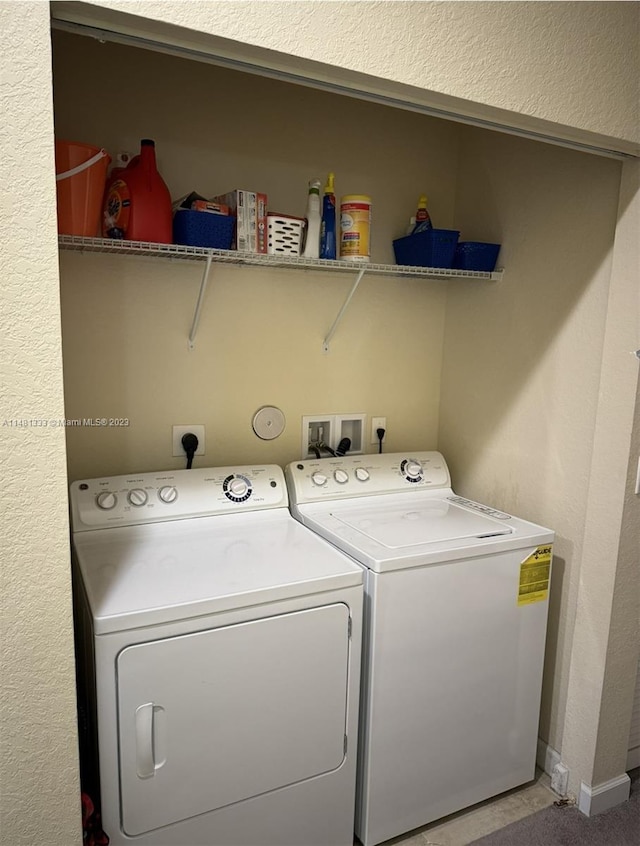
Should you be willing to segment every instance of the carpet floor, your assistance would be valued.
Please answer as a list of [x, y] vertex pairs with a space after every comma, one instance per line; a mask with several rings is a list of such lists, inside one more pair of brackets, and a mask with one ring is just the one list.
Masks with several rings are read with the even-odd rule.
[[631, 780], [630, 799], [624, 803], [592, 817], [585, 816], [574, 806], [557, 806], [553, 805], [472, 842], [471, 846], [640, 846], [640, 768], [629, 772]]

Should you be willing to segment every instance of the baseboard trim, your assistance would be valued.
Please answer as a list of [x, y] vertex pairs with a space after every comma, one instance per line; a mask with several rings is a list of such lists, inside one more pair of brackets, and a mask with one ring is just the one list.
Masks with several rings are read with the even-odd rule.
[[625, 802], [630, 796], [630, 777], [625, 773], [615, 778], [594, 786], [589, 786], [582, 782], [581, 783], [578, 807], [581, 812], [588, 816], [593, 816]]
[[537, 739], [537, 753], [536, 760], [537, 766], [550, 776], [553, 775], [554, 767], [562, 761], [559, 753], [544, 741], [540, 738]]
[[636, 746], [635, 748], [629, 750], [627, 756], [626, 767], [627, 771], [640, 767], [640, 746]]

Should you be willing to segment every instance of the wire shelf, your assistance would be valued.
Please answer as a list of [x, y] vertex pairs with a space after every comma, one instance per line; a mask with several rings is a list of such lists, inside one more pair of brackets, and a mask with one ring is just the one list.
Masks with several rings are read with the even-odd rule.
[[364, 267], [367, 275], [436, 279], [463, 278], [499, 281], [502, 277], [502, 270], [487, 272], [440, 268], [430, 268], [306, 258], [298, 256], [283, 256], [168, 244], [66, 235], [59, 235], [59, 247], [64, 250], [135, 256], [142, 256], [194, 261], [205, 261], [210, 258], [213, 262], [239, 265], [356, 273]]

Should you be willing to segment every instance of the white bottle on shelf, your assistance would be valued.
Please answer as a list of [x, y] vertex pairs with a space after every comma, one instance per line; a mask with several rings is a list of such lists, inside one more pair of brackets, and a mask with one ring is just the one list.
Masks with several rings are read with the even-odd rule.
[[320, 191], [321, 183], [319, 179], [312, 179], [309, 183], [309, 187], [307, 209], [306, 217], [307, 221], [305, 243], [304, 249], [302, 255], [306, 258], [318, 258], [320, 247], [321, 215], [321, 208]]

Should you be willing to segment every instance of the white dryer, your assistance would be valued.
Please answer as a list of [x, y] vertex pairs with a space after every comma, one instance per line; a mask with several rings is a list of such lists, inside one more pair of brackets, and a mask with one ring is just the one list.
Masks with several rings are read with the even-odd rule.
[[97, 766], [103, 826], [114, 846], [351, 846], [353, 840], [363, 581], [361, 568], [290, 516], [283, 471], [275, 466], [249, 466], [155, 473], [76, 481], [71, 488], [81, 727], [86, 775]]
[[285, 470], [293, 515], [362, 565], [365, 573], [365, 608], [356, 833], [365, 846], [372, 846], [523, 783], [534, 777], [547, 615], [553, 531], [455, 495], [444, 458], [437, 451], [410, 454], [367, 455], [291, 463]]

